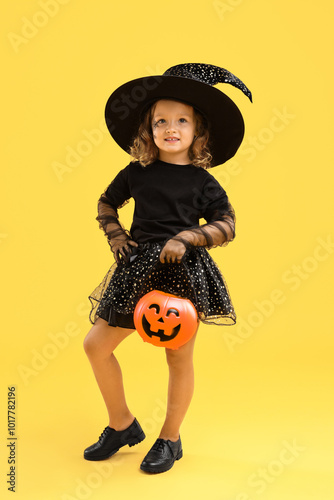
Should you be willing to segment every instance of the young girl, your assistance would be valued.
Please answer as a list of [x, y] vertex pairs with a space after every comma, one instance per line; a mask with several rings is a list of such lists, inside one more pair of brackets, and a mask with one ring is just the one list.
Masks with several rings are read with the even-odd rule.
[[[88, 460], [104, 460], [126, 445], [133, 446], [146, 438], [143, 430], [126, 403], [121, 370], [114, 353], [118, 345], [134, 331], [133, 314], [138, 300], [153, 289], [192, 300], [200, 321], [211, 324], [235, 324], [236, 317], [225, 281], [206, 249], [232, 241], [235, 235], [235, 215], [225, 191], [206, 169], [225, 162], [234, 155], [241, 143], [244, 132], [244, 123], [239, 109], [226, 95], [211, 85], [220, 82], [227, 82], [239, 88], [251, 99], [251, 93], [240, 80], [224, 69], [204, 64], [183, 64], [171, 68], [162, 75], [134, 80], [123, 85], [110, 96], [106, 108], [106, 120], [109, 131], [118, 144], [134, 158], [113, 180], [99, 199], [97, 220], [104, 231], [116, 261], [109, 270], [103, 281], [89, 296], [92, 304], [90, 319], [93, 325], [84, 342], [84, 347], [91, 364], [109, 414], [109, 425], [105, 428], [97, 442], [85, 450], [84, 458]], [[166, 418], [157, 440], [142, 462], [141, 470], [153, 473], [168, 471], [183, 455], [179, 429], [192, 399], [194, 385], [193, 353], [196, 334], [178, 350], [166, 349], [166, 356], [169, 369], [169, 380]], [[133, 221], [130, 231], [124, 229], [118, 218], [118, 211], [132, 196], [135, 201]], [[206, 219], [206, 224], [200, 225], [200, 218]]]

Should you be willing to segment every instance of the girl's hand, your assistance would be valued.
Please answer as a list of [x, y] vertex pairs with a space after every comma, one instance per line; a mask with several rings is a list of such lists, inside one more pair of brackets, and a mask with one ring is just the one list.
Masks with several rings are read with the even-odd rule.
[[160, 263], [177, 263], [181, 262], [181, 260], [186, 251], [186, 246], [182, 242], [175, 240], [171, 239], [167, 241], [160, 254]]
[[132, 249], [131, 247], [138, 247], [138, 244], [134, 241], [129, 239], [127, 240], [121, 241], [115, 242], [117, 243], [112, 244], [111, 249], [114, 255], [117, 264], [121, 263], [121, 259], [122, 259], [126, 262], [128, 261], [131, 255]]

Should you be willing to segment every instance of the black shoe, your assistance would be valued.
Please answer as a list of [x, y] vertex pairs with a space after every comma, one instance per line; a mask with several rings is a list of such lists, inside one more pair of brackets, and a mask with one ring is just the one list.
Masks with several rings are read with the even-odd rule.
[[141, 427], [136, 419], [126, 430], [118, 431], [108, 426], [106, 427], [96, 443], [85, 449], [84, 454], [84, 458], [87, 460], [97, 461], [106, 459], [115, 454], [122, 446], [129, 445], [130, 447], [141, 442], [146, 437]]
[[175, 460], [179, 460], [183, 455], [182, 446], [180, 436], [178, 442], [173, 442], [169, 440], [157, 439], [153, 446], [144, 459], [140, 467], [140, 469], [146, 472], [155, 473], [159, 473], [167, 471], [173, 467]]

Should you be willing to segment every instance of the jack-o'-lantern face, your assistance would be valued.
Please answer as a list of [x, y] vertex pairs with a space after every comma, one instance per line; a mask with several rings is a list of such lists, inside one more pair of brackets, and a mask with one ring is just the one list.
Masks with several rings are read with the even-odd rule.
[[149, 342], [156, 346], [161, 346], [176, 349], [187, 342], [197, 330], [197, 313], [192, 303], [188, 300], [158, 291], [152, 291], [141, 298], [136, 307], [134, 315], [134, 320], [136, 328], [144, 341]]
[[160, 312], [160, 304], [150, 304], [142, 317], [142, 326], [146, 334], [150, 337], [154, 335], [160, 338], [161, 341], [169, 341], [176, 337], [179, 332], [181, 327], [180, 320], [180, 314], [178, 310], [174, 308], [170, 308], [166, 311]]

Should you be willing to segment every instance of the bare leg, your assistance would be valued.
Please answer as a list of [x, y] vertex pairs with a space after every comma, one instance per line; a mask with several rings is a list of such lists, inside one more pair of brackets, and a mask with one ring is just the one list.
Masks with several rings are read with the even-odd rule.
[[118, 431], [124, 430], [131, 425], [135, 418], [130, 411], [126, 403], [121, 368], [113, 352], [116, 348], [125, 338], [131, 334], [134, 330], [109, 326], [107, 322], [101, 318], [98, 318], [94, 325], [88, 333], [84, 341], [84, 348], [92, 367], [96, 379], [106, 405], [109, 416], [109, 426]]
[[196, 333], [184, 346], [176, 350], [166, 349], [166, 355], [169, 368], [169, 375], [168, 398], [166, 418], [160, 433], [159, 437], [166, 440], [177, 441], [179, 438], [180, 432], [179, 432], [181, 424], [186, 414], [192, 398], [194, 389], [194, 378], [193, 355]]

